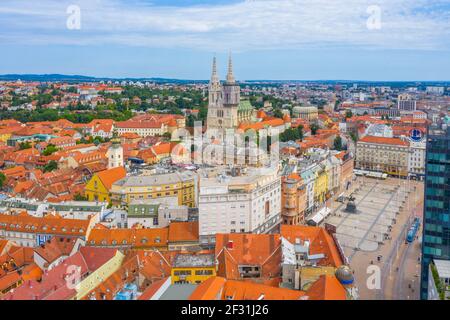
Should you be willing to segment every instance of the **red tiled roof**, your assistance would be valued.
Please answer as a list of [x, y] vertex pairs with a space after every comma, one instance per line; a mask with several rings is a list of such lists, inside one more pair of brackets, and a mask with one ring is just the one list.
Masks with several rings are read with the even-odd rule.
[[217, 273], [218, 276], [222, 276], [228, 279], [240, 279], [240, 274], [238, 268], [239, 265], [257, 265], [261, 267], [261, 280], [279, 277], [281, 270], [281, 239], [279, 234], [216, 234], [216, 256], [219, 262], [219, 267]]
[[396, 138], [377, 137], [373, 136], [366, 136], [359, 140], [359, 142], [366, 143], [378, 144], [391, 145], [405, 146], [405, 147], [409, 146], [409, 143], [400, 139]]
[[318, 227], [294, 225], [281, 225], [281, 236], [293, 244], [299, 239], [303, 241], [307, 240], [310, 241], [310, 254], [324, 254], [325, 258], [319, 261], [318, 265], [323, 266], [332, 266], [337, 267], [341, 266], [343, 262], [339, 253], [337, 246], [332, 237], [324, 228]]
[[114, 182], [115, 182], [126, 177], [126, 169], [123, 167], [117, 167], [115, 168], [114, 168], [99, 172], [96, 174], [106, 188], [109, 190]]

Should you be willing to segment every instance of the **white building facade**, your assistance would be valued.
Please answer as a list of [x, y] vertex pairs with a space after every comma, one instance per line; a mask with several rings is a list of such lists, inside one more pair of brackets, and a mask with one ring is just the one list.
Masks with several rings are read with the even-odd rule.
[[199, 229], [200, 241], [202, 245], [214, 245], [216, 233], [270, 233], [278, 227], [281, 221], [281, 179], [277, 173], [277, 169], [259, 168], [237, 176], [219, 174], [208, 177], [200, 176], [199, 206]]

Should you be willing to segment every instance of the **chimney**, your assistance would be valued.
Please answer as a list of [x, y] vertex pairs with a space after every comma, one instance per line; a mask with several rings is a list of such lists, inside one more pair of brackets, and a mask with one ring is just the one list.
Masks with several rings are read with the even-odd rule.
[[234, 245], [233, 241], [231, 240], [229, 240], [227, 244], [227, 249], [233, 249]]

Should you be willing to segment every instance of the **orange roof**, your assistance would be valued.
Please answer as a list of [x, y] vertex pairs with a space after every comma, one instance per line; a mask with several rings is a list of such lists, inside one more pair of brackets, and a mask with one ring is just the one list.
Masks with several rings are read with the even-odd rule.
[[9, 168], [2, 171], [4, 175], [8, 177], [8, 176], [12, 176], [23, 175], [25, 174], [26, 170], [23, 166], [17, 166], [15, 167]]
[[139, 297], [138, 300], [150, 300], [159, 289], [168, 281], [169, 277], [167, 277], [156, 281], [153, 283], [148, 287], [144, 291]]
[[136, 139], [141, 138], [137, 133], [131, 132], [126, 132], [121, 135], [121, 137], [122, 137], [126, 139]]
[[121, 246], [144, 247], [163, 247], [167, 246], [168, 234], [168, 228], [138, 229], [112, 229], [96, 228], [91, 231], [88, 240], [88, 245], [93, 246]]
[[167, 154], [169, 154], [171, 151], [171, 143], [161, 143], [156, 145], [151, 148], [156, 155]]
[[281, 236], [290, 242], [295, 243], [296, 239], [306, 240], [310, 240], [310, 254], [324, 254], [325, 258], [319, 261], [318, 265], [323, 266], [331, 266], [338, 267], [342, 265], [343, 263], [339, 250], [332, 236], [324, 229], [320, 227], [293, 225], [281, 225]]
[[123, 167], [118, 167], [106, 170], [96, 173], [96, 174], [103, 184], [108, 190], [111, 188], [113, 183], [117, 181], [126, 177], [126, 169]]
[[244, 131], [252, 129], [256, 131], [258, 131], [267, 127], [275, 127], [284, 126], [285, 123], [284, 120], [277, 118], [266, 118], [266, 119], [260, 122], [258, 122], [250, 124], [242, 123], [238, 128]]
[[199, 226], [198, 222], [173, 222], [169, 224], [169, 229], [168, 238], [169, 242], [199, 242]]
[[301, 178], [298, 174], [299, 173], [294, 173], [296, 172], [292, 173], [286, 178], [298, 181], [302, 179]]
[[76, 238], [53, 237], [50, 241], [45, 243], [39, 247], [35, 248], [35, 253], [37, 254], [50, 264], [57, 259], [63, 256], [68, 256], [71, 252], [74, 247], [77, 240]]
[[98, 151], [92, 151], [94, 152], [82, 153], [76, 154], [76, 155], [72, 157], [80, 164], [84, 164], [92, 162], [99, 161], [105, 158], [105, 153]]
[[224, 286], [227, 281], [224, 277], [211, 277], [199, 285], [194, 291], [189, 298], [189, 300], [216, 300], [222, 296], [222, 291]]
[[37, 217], [29, 215], [25, 212], [15, 215], [0, 214], [0, 228], [9, 231], [32, 233], [57, 234], [62, 235], [84, 236], [87, 232], [90, 224], [90, 220], [65, 219], [58, 216], [48, 215], [44, 217]]
[[42, 278], [43, 272], [35, 263], [32, 263], [28, 265], [24, 267], [24, 268], [22, 271], [22, 278], [24, 281], [33, 280], [38, 280]]
[[139, 270], [139, 261], [136, 254], [131, 257], [132, 258], [127, 258], [125, 262], [121, 265], [119, 269], [112, 274], [102, 282], [96, 287], [85, 295], [82, 299], [85, 300], [95, 297], [98, 300], [113, 300], [114, 296], [121, 290], [126, 283], [134, 282], [138, 276], [138, 272], [129, 272], [129, 270]]
[[5, 249], [9, 242], [9, 240], [0, 239], [0, 255], [2, 254], [4, 249]]
[[262, 119], [266, 118], [267, 116], [267, 114], [261, 109], [257, 111], [257, 118]]
[[317, 281], [313, 283], [311, 287], [307, 290], [306, 294], [309, 300], [346, 300], [347, 296], [345, 289], [335, 276], [327, 275], [322, 275]]
[[280, 267], [281, 255], [281, 239], [279, 234], [237, 234], [216, 234], [216, 256], [219, 262], [218, 275], [226, 277], [228, 279], [240, 279], [240, 274], [237, 266], [241, 264], [260, 265], [261, 269], [261, 280], [278, 277], [281, 271]]
[[26, 181], [22, 181], [17, 183], [13, 190], [14, 193], [16, 194], [21, 193], [28, 190], [32, 188], [34, 184], [34, 181], [28, 180]]
[[6, 289], [14, 284], [18, 283], [22, 279], [18, 272], [16, 271], [9, 273], [6, 275], [0, 278], [0, 291], [2, 291]]
[[361, 139], [357, 142], [369, 143], [378, 144], [391, 145], [395, 145], [408, 147], [409, 143], [398, 138], [374, 137], [376, 136], [366, 136]]
[[190, 296], [189, 300], [223, 300], [227, 299], [238, 300], [256, 300], [260, 299], [265, 300], [298, 300], [306, 294], [303, 291], [274, 287], [262, 284], [259, 284], [247, 281], [226, 280], [225, 278], [219, 277], [212, 277], [199, 285]]

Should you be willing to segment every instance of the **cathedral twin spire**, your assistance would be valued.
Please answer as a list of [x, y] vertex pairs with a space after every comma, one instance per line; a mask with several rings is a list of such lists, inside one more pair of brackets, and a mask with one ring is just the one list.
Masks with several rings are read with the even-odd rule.
[[[233, 72], [233, 65], [231, 53], [230, 53], [229, 57], [228, 66], [228, 70], [227, 74], [226, 81], [228, 84], [232, 84], [235, 83], [235, 80]], [[213, 60], [213, 66], [212, 70], [211, 83], [219, 83], [219, 79], [217, 71], [217, 64], [216, 57], [214, 57]]]

